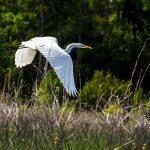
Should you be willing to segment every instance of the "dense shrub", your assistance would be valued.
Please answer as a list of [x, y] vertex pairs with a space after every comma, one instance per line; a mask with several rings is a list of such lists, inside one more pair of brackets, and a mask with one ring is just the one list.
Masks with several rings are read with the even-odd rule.
[[81, 103], [82, 103], [87, 106], [95, 106], [97, 105], [103, 107], [106, 103], [111, 102], [120, 101], [122, 100], [129, 95], [130, 95], [130, 88], [131, 86], [129, 82], [125, 82], [124, 80], [121, 80], [112, 75], [109, 71], [107, 72], [99, 71], [95, 71], [94, 75], [93, 75], [92, 79], [86, 82], [84, 87], [83, 88], [80, 92]]

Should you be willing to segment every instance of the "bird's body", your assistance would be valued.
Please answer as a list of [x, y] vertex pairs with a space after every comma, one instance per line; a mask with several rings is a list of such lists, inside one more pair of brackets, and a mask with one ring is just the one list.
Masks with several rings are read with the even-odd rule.
[[15, 57], [15, 61], [16, 67], [20, 67], [20, 68], [29, 64], [31, 64], [36, 54], [36, 50], [38, 50], [48, 61], [55, 71], [58, 77], [68, 93], [73, 96], [74, 96], [78, 93], [77, 92], [74, 81], [73, 70], [73, 65], [72, 60], [69, 54], [67, 53], [70, 53], [72, 48], [91, 48], [91, 47], [84, 45], [80, 43], [73, 43], [67, 46], [67, 47], [64, 51], [63, 49], [59, 47], [57, 39], [53, 37], [35, 37], [28, 41], [20, 42], [22, 43], [19, 48], [16, 52]]

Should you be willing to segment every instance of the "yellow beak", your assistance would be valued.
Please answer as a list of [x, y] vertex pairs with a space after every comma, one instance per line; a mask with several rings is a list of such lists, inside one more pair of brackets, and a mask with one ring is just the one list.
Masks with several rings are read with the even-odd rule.
[[83, 48], [94, 49], [91, 47], [86, 45], [85, 44]]

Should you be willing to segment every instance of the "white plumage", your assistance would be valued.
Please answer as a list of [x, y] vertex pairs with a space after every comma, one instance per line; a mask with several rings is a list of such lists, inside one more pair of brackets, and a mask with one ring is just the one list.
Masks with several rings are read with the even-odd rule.
[[55, 71], [58, 77], [66, 90], [70, 95], [74, 96], [78, 93], [75, 86], [73, 72], [73, 65], [72, 60], [69, 54], [72, 48], [76, 47], [77, 48], [91, 48], [91, 47], [84, 45], [80, 43], [73, 43], [67, 46], [67, 47], [65, 50], [61, 49], [58, 45], [57, 39], [53, 37], [36, 37], [28, 41], [20, 42], [22, 43], [19, 48], [16, 52], [15, 57], [15, 63], [16, 67], [20, 67], [20, 68], [29, 64], [32, 63], [33, 60], [35, 56], [37, 50], [46, 58]]

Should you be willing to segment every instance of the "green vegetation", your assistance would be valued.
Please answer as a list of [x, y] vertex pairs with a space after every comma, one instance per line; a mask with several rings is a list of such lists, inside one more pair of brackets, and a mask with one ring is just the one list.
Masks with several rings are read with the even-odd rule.
[[[119, 100], [120, 101], [124, 101], [125, 97], [127, 97], [130, 93], [130, 88], [131, 86], [129, 82], [126, 82], [122, 80], [120, 80], [113, 76], [112, 75], [110, 72], [105, 72], [105, 73], [101, 71], [96, 71], [94, 74], [92, 79], [85, 83], [85, 85], [81, 91], [81, 96], [80, 94], [81, 100], [82, 102], [92, 106], [96, 105], [101, 106], [105, 104], [109, 101], [111, 102], [115, 102]], [[127, 103], [127, 98], [126, 101]], [[128, 89], [129, 87], [129, 91]]]
[[[0, 149], [23, 149], [82, 150], [121, 150], [136, 149], [145, 150], [150, 148], [150, 77], [150, 60], [150, 49], [149, 45], [150, 41], [150, 2], [147, 0], [76, 0], [69, 1], [51, 0], [0, 0], [0, 100]], [[15, 52], [19, 46], [21, 41], [28, 40], [36, 36], [53, 36], [57, 38], [60, 46], [63, 48], [68, 44], [74, 42], [80, 42], [92, 46], [94, 50], [73, 50], [71, 54], [74, 64], [75, 83], [78, 88], [79, 94], [77, 97], [71, 97], [66, 93], [54, 72], [49, 66], [45, 70], [45, 60], [43, 57], [40, 65], [38, 52], [32, 64], [21, 69], [16, 69], [14, 62], [14, 58]]]
[[[105, 71], [109, 70], [112, 74], [123, 80], [130, 80], [131, 75], [135, 62], [143, 44], [150, 34], [149, 25], [149, 2], [146, 0], [140, 0], [136, 1], [132, 0], [111, 0], [86, 0], [88, 1], [79, 0], [78, 3], [74, 0], [70, 1], [60, 2], [60, 0], [51, 1], [13, 0], [15, 1], [7, 0], [8, 1], [0, 0], [0, 36], [2, 37], [0, 40], [0, 73], [1, 79], [0, 86], [3, 87], [4, 83], [4, 78], [8, 76], [10, 69], [13, 82], [17, 80], [17, 75], [19, 74], [14, 65], [14, 53], [19, 46], [21, 41], [28, 40], [36, 36], [53, 36], [57, 38], [61, 47], [63, 47], [72, 42], [81, 42], [92, 46], [95, 49], [92, 51], [86, 50], [75, 50], [71, 54], [76, 65], [74, 69], [75, 71], [76, 84], [79, 85], [78, 79], [81, 78], [82, 83], [82, 87], [86, 80], [91, 78], [95, 70], [101, 70]], [[148, 44], [147, 44], [141, 56], [133, 80], [135, 84], [138, 81], [140, 74], [143, 75], [146, 68], [149, 64], [150, 57]], [[36, 69], [32, 67], [31, 70], [35, 70], [26, 75], [23, 75], [23, 78], [26, 83], [33, 84], [36, 78]], [[149, 68], [142, 83], [142, 88], [143, 86], [147, 93], [149, 90]], [[32, 64], [38, 67], [38, 58]]]
[[[100, 149], [100, 150], [109, 149], [115, 150], [120, 149], [141, 149], [146, 150], [149, 146], [150, 130], [149, 126], [150, 122], [149, 117], [149, 100], [145, 98], [145, 102], [138, 104], [134, 102], [135, 96], [139, 101], [141, 93], [141, 89], [134, 93], [127, 89], [129, 84], [129, 82], [122, 81], [112, 76], [110, 72], [106, 72], [104, 77], [103, 72], [96, 71], [92, 79], [86, 83], [80, 95], [82, 95], [77, 100], [63, 99], [62, 104], [58, 104], [59, 98], [59, 92], [54, 90], [59, 87], [59, 82], [54, 79], [56, 79], [52, 71], [50, 76], [45, 76], [41, 82], [40, 88], [47, 87], [47, 80], [53, 79], [51, 91], [45, 90], [45, 93], [37, 89], [30, 99], [22, 104], [22, 100], [16, 95], [20, 92], [16, 90], [14, 97], [8, 93], [1, 93], [0, 118], [1, 116], [0, 127], [0, 145], [1, 149], [51, 149], [58, 150], [60, 149], [65, 150], [72, 149], [79, 150], [84, 149], [88, 150], [93, 149], [95, 150]], [[89, 110], [83, 105], [83, 101], [86, 96], [91, 95], [95, 95], [101, 90], [95, 88], [93, 92], [91, 87], [90, 92], [88, 94], [90, 86], [96, 87], [100, 83], [108, 89], [101, 92], [108, 95], [102, 98], [105, 100], [103, 104], [96, 100], [95, 104], [91, 104], [91, 99], [87, 97], [87, 103], [91, 106]], [[127, 98], [123, 100], [125, 94]], [[85, 96], [82, 92], [86, 92]], [[92, 97], [97, 99], [100, 97]], [[37, 96], [37, 91], [39, 92]]]
[[102, 109], [108, 105], [112, 105], [117, 103], [120, 105], [125, 106], [123, 105], [133, 106], [133, 107], [139, 104], [141, 103], [139, 102], [147, 102], [148, 100], [148, 96], [145, 95], [142, 88], [137, 89], [134, 93], [131, 89], [133, 85], [132, 84], [130, 81], [126, 82], [123, 80], [121, 80], [112, 75], [110, 72], [96, 71], [94, 74], [92, 79], [86, 82], [81, 91], [80, 92], [80, 100], [85, 106], [95, 108], [95, 107], [98, 109]]

